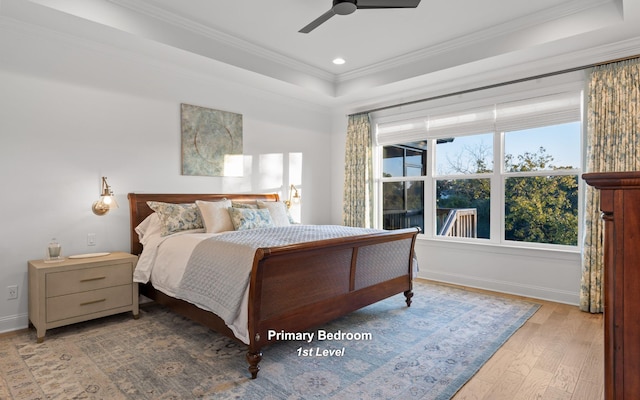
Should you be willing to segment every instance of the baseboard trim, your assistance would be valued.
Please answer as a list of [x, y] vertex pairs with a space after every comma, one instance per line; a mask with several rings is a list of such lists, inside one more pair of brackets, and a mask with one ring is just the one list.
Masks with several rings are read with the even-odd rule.
[[579, 305], [579, 292], [573, 292], [554, 290], [544, 287], [539, 287], [531, 285], [526, 285], [514, 282], [485, 279], [472, 276], [457, 274], [444, 273], [432, 271], [420, 271], [418, 277], [438, 282], [469, 287], [520, 296], [572, 305]]
[[0, 334], [21, 330], [28, 328], [29, 320], [28, 313], [24, 313], [0, 318]]

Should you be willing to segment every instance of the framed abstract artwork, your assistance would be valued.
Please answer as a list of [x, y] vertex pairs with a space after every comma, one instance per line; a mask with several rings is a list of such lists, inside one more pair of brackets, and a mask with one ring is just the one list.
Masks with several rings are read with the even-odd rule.
[[243, 151], [242, 114], [235, 113], [186, 104], [181, 104], [181, 135], [182, 157], [182, 175], [215, 176], [224, 176], [225, 160], [230, 156], [242, 155]]

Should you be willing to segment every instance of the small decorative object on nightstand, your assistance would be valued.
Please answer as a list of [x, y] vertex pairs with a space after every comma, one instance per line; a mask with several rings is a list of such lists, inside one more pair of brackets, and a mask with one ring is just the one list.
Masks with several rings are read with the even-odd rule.
[[36, 329], [38, 343], [42, 342], [48, 329], [128, 311], [133, 313], [134, 318], [138, 318], [139, 313], [138, 298], [138, 284], [133, 282], [133, 271], [137, 262], [137, 256], [121, 252], [113, 252], [101, 256], [82, 258], [68, 258], [56, 263], [48, 263], [44, 260], [28, 261], [29, 287], [29, 319]]
[[47, 248], [46, 256], [45, 260], [48, 262], [56, 262], [61, 261], [63, 260], [61, 256], [61, 246], [54, 237], [49, 244]]

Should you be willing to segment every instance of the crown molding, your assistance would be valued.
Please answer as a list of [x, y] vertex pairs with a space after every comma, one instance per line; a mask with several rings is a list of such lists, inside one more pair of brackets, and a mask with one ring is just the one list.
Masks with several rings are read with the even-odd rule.
[[108, 0], [109, 2], [160, 21], [167, 23], [179, 28], [240, 50], [253, 56], [257, 56], [298, 71], [329, 82], [335, 82], [336, 75], [279, 53], [254, 44], [248, 41], [233, 36], [229, 34], [175, 14], [150, 4], [143, 0]]
[[155, 6], [144, 0], [107, 0], [109, 2], [223, 44], [242, 51], [250, 55], [260, 57], [273, 62], [337, 85], [341, 83], [382, 73], [409, 65], [430, 60], [441, 55], [458, 51], [464, 48], [495, 39], [511, 35], [516, 32], [532, 28], [602, 6], [619, 4], [621, 0], [574, 0], [498, 25], [425, 48], [367, 66], [338, 74], [334, 74], [284, 55], [215, 29]]
[[[294, 106], [314, 111], [321, 109], [326, 112], [331, 109], [334, 98], [293, 85], [285, 84], [278, 80], [238, 68], [229, 68], [229, 65], [194, 55], [185, 54], [176, 49], [159, 46], [151, 47], [143, 40], [139, 43], [133, 43], [125, 32], [117, 33], [122, 38], [107, 42], [64, 30], [57, 29], [57, 25], [47, 26], [6, 15], [0, 9], [0, 35], [17, 35], [21, 38], [57, 49], [61, 46], [72, 51], [79, 50], [86, 56], [93, 58], [101, 58], [118, 63], [122, 66], [133, 66], [138, 67], [143, 66], [148, 71], [158, 74], [167, 74], [183, 79], [217, 86], [223, 80], [230, 85], [237, 85], [238, 90], [246, 90], [248, 85], [259, 96], [267, 96], [271, 99], [277, 98]], [[50, 76], [49, 75], [32, 75], [64, 81], [73, 76], [70, 81], [75, 83], [80, 82], [72, 71], [65, 77], [66, 68]], [[23, 69], [8, 68], [7, 70], [30, 76], [34, 72]], [[89, 82], [89, 86], [101, 87], [99, 83]]]
[[604, 64], [615, 61], [622, 58], [633, 57], [640, 57], [640, 37], [636, 37], [616, 42], [598, 46], [544, 59], [544, 68], [553, 71], [560, 71], [564, 69], [586, 67], [596, 64]]
[[556, 72], [574, 69], [586, 69], [595, 64], [602, 64], [622, 58], [632, 57], [636, 55], [640, 58], [640, 36], [611, 43], [604, 44], [575, 51], [532, 59], [517, 63], [509, 63], [500, 68], [489, 66], [482, 71], [475, 69], [473, 74], [463, 73], [455, 74], [444, 79], [441, 77], [413, 85], [411, 90], [403, 89], [382, 95], [343, 103], [343, 111], [350, 113], [357, 113], [379, 108], [391, 107], [396, 104], [411, 102], [422, 99], [490, 85], [519, 80]]
[[427, 61], [441, 55], [455, 52], [468, 47], [509, 35], [547, 23], [610, 4], [614, 5], [620, 0], [575, 0], [566, 3], [492, 27], [463, 36], [416, 51], [361, 68], [349, 71], [338, 75], [336, 80], [337, 84], [396, 69], [411, 64]]
[[[422, 75], [409, 76], [401, 82], [391, 81], [382, 83], [367, 81], [368, 85], [349, 90], [349, 81], [354, 76], [361, 76], [366, 79], [400, 67], [411, 67], [411, 61], [428, 67], [430, 58], [448, 52], [460, 52], [462, 47], [469, 46], [523, 29], [592, 9], [605, 5], [618, 5], [621, 0], [573, 0], [562, 6], [503, 24], [476, 34], [462, 37], [360, 70], [363, 75], [351, 75], [347, 73], [337, 76], [254, 45], [246, 41], [176, 16], [152, 5], [139, 18], [149, 18], [148, 22], [169, 23], [188, 30], [188, 34], [209, 35], [226, 43], [232, 48], [241, 48], [248, 56], [265, 54], [278, 65], [289, 65], [289, 61], [302, 68], [311, 68], [322, 75], [321, 80], [337, 88], [343, 84], [348, 89], [341, 93], [328, 93], [299, 83], [262, 73], [257, 69], [251, 71], [269, 81], [286, 82], [282, 86], [286, 92], [303, 92], [313, 96], [312, 102], [318, 101], [327, 107], [341, 107], [352, 104], [371, 104], [372, 99], [401, 96], [395, 91], [402, 87], [402, 97], [439, 88], [443, 90], [461, 85], [474, 86], [480, 77], [485, 77], [485, 82], [502, 81], [521, 78], [598, 62], [603, 62], [640, 53], [640, 37], [566, 53], [553, 43], [538, 48], [543, 54], [538, 57], [528, 53], [526, 49], [496, 56], [504, 60], [500, 68], [492, 67], [481, 70], [494, 61], [481, 59], [463, 64], [448, 66], [431, 71], [421, 68]], [[152, 39], [140, 38], [140, 43], [131, 44], [126, 31], [112, 32], [115, 38], [108, 41], [102, 40], [101, 34], [111, 26], [105, 25], [96, 34], [87, 21], [72, 24], [74, 29], [59, 29], [66, 21], [62, 14], [56, 19], [45, 13], [36, 18], [27, 5], [39, 4], [35, 1], [23, 3], [17, 0], [0, 0], [0, 26], [19, 28], [25, 32], [50, 36], [53, 31], [59, 39], [104, 53], [124, 51], [135, 59], [142, 56], [156, 58], [159, 66], [184, 64], [180, 69], [188, 68], [189, 62], [200, 66], [203, 60], [197, 61], [198, 57], [187, 57], [183, 63], [166, 63], [164, 46], [152, 46], [142, 54], [132, 49], [136, 46], [149, 45]], [[141, 10], [150, 3], [144, 0], [101, 0], [110, 3], [134, 7]], [[279, 71], [288, 76], [300, 69], [294, 66], [288, 71]], [[199, 76], [203, 69], [197, 66], [192, 73]], [[93, 33], [86, 37], [79, 32], [89, 31]], [[473, 76], [468, 72], [470, 68], [477, 69]], [[221, 65], [234, 66], [220, 61]], [[598, 32], [591, 32], [592, 39]], [[49, 33], [41, 32], [45, 28]]]

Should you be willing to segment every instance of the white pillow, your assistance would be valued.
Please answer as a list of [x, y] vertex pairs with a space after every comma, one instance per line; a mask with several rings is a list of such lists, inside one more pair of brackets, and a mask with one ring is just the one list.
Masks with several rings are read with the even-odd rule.
[[275, 226], [287, 226], [291, 225], [290, 220], [289, 213], [285, 203], [281, 202], [271, 202], [257, 201], [259, 209], [268, 209], [271, 215], [271, 217]]
[[157, 214], [154, 212], [148, 216], [135, 228], [135, 232], [139, 235], [139, 242], [144, 245], [152, 236], [161, 234], [161, 228], [162, 228], [160, 220]]
[[199, 209], [203, 219], [205, 228], [207, 233], [216, 233], [228, 231], [232, 231], [235, 230], [229, 215], [228, 208], [231, 207], [231, 201], [227, 199], [213, 202], [197, 200], [195, 202]]

